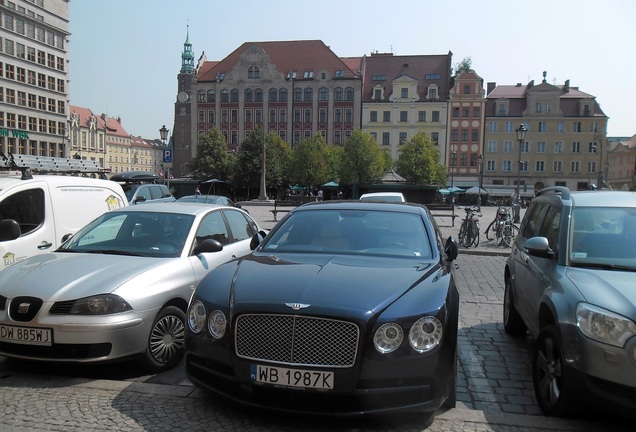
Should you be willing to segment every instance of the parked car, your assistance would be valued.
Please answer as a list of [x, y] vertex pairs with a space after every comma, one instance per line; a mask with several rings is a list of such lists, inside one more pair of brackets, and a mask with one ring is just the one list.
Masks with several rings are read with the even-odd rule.
[[189, 380], [199, 387], [248, 405], [267, 407], [275, 410], [346, 415], [407, 409], [416, 409], [431, 414], [441, 406], [453, 407], [456, 400], [456, 366], [459, 299], [453, 264], [458, 252], [457, 242], [451, 237], [444, 241], [429, 211], [422, 205], [334, 201], [308, 204], [290, 210], [264, 239], [255, 236], [253, 254], [220, 266], [205, 277], [195, 290], [187, 313], [186, 352], [186, 372]]
[[532, 201], [524, 217], [505, 267], [504, 327], [508, 333], [524, 335], [527, 329], [535, 340], [533, 359], [533, 381], [537, 400], [545, 415], [567, 416], [577, 412], [577, 408], [587, 405], [631, 416], [636, 412], [636, 294], [634, 286], [636, 278], [636, 193], [607, 191], [573, 192], [563, 187], [553, 187], [541, 190]]
[[234, 207], [239, 208], [243, 207], [239, 204], [234, 202], [230, 199], [224, 196], [218, 195], [206, 195], [203, 194], [199, 195], [189, 195], [183, 196], [178, 198], [177, 201], [182, 202], [192, 202], [199, 203], [216, 204]]
[[171, 202], [176, 200], [176, 199], [165, 184], [157, 183], [162, 180], [159, 176], [153, 173], [141, 171], [132, 171], [115, 174], [109, 179], [120, 183], [125, 193], [130, 205], [151, 202]]
[[386, 202], [406, 202], [404, 195], [400, 192], [377, 192], [373, 193], [366, 193], [360, 196], [361, 201]]
[[169, 369], [178, 363], [183, 356], [186, 308], [195, 286], [211, 269], [224, 262], [249, 253], [251, 238], [260, 229], [249, 215], [240, 209], [221, 206], [169, 203], [151, 203], [141, 206], [131, 206], [107, 212], [80, 230], [56, 251], [21, 261], [0, 272], [0, 355], [33, 360], [69, 362], [97, 362], [138, 356], [142, 365], [153, 371]]

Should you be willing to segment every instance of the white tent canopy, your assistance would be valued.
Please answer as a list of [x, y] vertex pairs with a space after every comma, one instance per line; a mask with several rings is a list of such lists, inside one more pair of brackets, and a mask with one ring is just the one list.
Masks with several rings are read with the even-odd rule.
[[479, 194], [483, 195], [487, 195], [489, 194], [486, 190], [482, 189], [481, 189], [477, 186], [475, 186], [470, 188], [465, 191], [465, 194], [475, 194], [475, 195]]

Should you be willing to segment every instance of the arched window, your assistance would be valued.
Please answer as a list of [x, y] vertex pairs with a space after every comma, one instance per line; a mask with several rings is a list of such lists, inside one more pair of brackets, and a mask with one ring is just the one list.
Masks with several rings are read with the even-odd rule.
[[244, 92], [244, 102], [252, 102], [253, 100], [253, 90], [249, 88], [246, 88]]
[[205, 91], [203, 90], [199, 90], [197, 93], [197, 101], [200, 102], [204, 102], [205, 100]]
[[207, 91], [207, 102], [211, 102], [211, 103], [215, 102], [215, 96], [216, 92], [215, 89], [211, 89]]
[[328, 101], [329, 97], [329, 92], [327, 88], [323, 87], [318, 90], [318, 100], [321, 101]]
[[250, 66], [248, 69], [248, 78], [251, 79], [258, 79], [260, 74], [260, 70], [258, 66]]
[[229, 91], [226, 89], [222, 89], [221, 92], [221, 102], [228, 102], [229, 100]]
[[353, 87], [347, 87], [345, 90], [345, 100], [349, 101], [353, 101], [354, 99], [354, 91]]
[[285, 88], [281, 88], [279, 91], [279, 100], [282, 102], [287, 102], [288, 98], [288, 90]]
[[269, 91], [269, 101], [272, 102], [276, 102], [278, 97], [278, 93], [277, 89], [273, 88], [272, 87]]
[[263, 102], [263, 90], [259, 88], [257, 89], [255, 89], [254, 94], [256, 103], [257, 102]]
[[238, 89], [235, 89], [235, 88], [230, 91], [230, 102], [238, 102], [239, 97], [239, 93]]
[[305, 88], [304, 91], [304, 101], [311, 101], [313, 96], [313, 92], [312, 88]]
[[342, 101], [343, 99], [343, 89], [339, 87], [336, 87], [334, 90], [334, 100], [337, 101]]
[[295, 88], [294, 91], [293, 100], [296, 101], [302, 101], [302, 89], [298, 88]]

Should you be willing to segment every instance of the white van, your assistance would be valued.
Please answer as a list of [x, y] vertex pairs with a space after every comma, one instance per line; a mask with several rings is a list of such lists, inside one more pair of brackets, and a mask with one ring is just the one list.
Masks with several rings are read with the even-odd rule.
[[[65, 175], [30, 175], [28, 168], [22, 175], [0, 170], [0, 270], [27, 257], [52, 251], [60, 246], [65, 235], [72, 234], [97, 217], [107, 211], [128, 205], [124, 191], [118, 183], [103, 179]], [[0, 167], [7, 169], [3, 160]], [[23, 166], [18, 169], [25, 171]]]

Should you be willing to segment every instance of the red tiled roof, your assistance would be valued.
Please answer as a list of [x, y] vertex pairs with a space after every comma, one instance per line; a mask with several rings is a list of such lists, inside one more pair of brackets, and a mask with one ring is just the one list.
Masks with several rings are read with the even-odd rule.
[[[450, 81], [451, 55], [450, 51], [447, 55], [415, 55], [397, 56], [390, 54], [373, 54], [364, 58], [363, 94], [362, 101], [372, 101], [373, 95], [373, 87], [377, 84], [383, 85], [385, 89], [385, 97], [389, 97], [392, 92], [391, 82], [398, 77], [406, 75], [418, 80], [417, 90], [421, 99], [425, 99], [427, 88], [430, 84], [438, 84], [438, 98], [443, 101], [448, 100]], [[373, 76], [386, 75], [387, 81], [373, 81]], [[441, 79], [426, 79], [426, 74], [439, 74]]]
[[69, 105], [69, 110], [71, 114], [76, 113], [79, 117], [79, 122], [80, 126], [87, 127], [89, 126], [90, 118], [94, 115], [96, 119], [98, 129], [102, 129], [107, 128], [107, 135], [115, 135], [125, 137], [129, 137], [129, 134], [125, 130], [121, 124], [120, 119], [115, 119], [104, 114], [100, 115], [95, 115], [90, 109], [73, 105]]
[[313, 70], [315, 74], [322, 70], [326, 70], [334, 77], [336, 70], [343, 70], [346, 78], [353, 78], [356, 72], [346, 62], [341, 59], [327, 46], [321, 40], [305, 40], [303, 41], [281, 41], [259, 42], [246, 42], [222, 60], [213, 65], [209, 64], [215, 62], [204, 62], [197, 76], [198, 81], [214, 81], [218, 73], [228, 74], [237, 64], [242, 54], [248, 49], [254, 46], [262, 48], [276, 69], [284, 76], [290, 71], [295, 70], [300, 78], [305, 70]]

